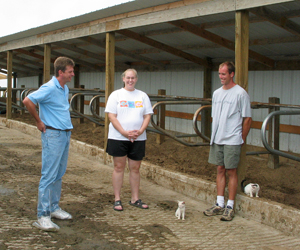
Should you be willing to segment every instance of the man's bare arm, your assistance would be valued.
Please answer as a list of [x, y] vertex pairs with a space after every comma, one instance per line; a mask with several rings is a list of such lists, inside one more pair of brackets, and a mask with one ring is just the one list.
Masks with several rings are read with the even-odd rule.
[[46, 130], [45, 124], [42, 122], [36, 110], [36, 106], [27, 96], [23, 101], [24, 104], [31, 115], [32, 115], [36, 122], [37, 127], [41, 132], [45, 132]]

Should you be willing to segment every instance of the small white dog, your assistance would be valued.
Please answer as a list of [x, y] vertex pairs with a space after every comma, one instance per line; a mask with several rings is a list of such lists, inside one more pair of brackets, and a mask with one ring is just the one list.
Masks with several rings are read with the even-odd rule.
[[185, 202], [183, 201], [178, 201], [178, 207], [175, 213], [175, 215], [178, 219], [182, 218], [182, 220], [185, 220]]

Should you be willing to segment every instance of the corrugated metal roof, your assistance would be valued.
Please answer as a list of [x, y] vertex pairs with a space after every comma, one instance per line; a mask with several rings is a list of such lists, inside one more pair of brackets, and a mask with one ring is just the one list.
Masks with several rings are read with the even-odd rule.
[[[152, 44], [131, 38], [129, 35], [122, 35], [117, 29], [115, 33], [116, 43], [116, 67], [122, 70], [126, 67], [131, 66], [154, 70], [171, 69], [175, 67], [201, 68], [201, 61], [210, 60], [216, 65], [220, 62], [226, 60], [234, 61], [235, 53], [234, 49], [235, 35], [235, 11], [227, 11], [223, 13], [204, 15], [197, 13], [192, 17], [184, 19], [192, 29], [197, 30], [199, 34], [177, 27], [169, 21], [159, 22], [153, 17], [164, 15], [164, 11], [150, 13], [143, 16], [138, 13], [137, 16], [148, 20], [153, 19], [152, 24], [139, 26], [136, 22], [128, 31], [151, 40]], [[265, 57], [269, 60], [274, 60], [277, 69], [300, 69], [300, 1], [294, 1], [249, 9], [249, 42], [252, 55], [256, 52], [256, 57], [249, 56], [250, 69], [274, 69], [265, 65], [263, 59], [256, 59]], [[72, 57], [83, 71], [103, 70], [105, 65], [105, 42], [106, 32], [102, 31], [91, 35], [72, 38], [68, 40], [51, 42], [52, 59], [60, 55]], [[0, 38], [0, 45], [6, 42], [11, 43], [19, 39], [60, 29], [124, 13], [132, 12], [168, 3], [183, 3], [183, 1], [147, 0], [138, 0], [115, 6], [76, 17], [64, 20], [9, 36]], [[14, 49], [14, 70], [20, 75], [32, 75], [40, 72], [43, 67], [43, 43], [32, 46], [25, 46]], [[198, 63], [183, 56], [178, 53], [172, 53], [163, 49], [162, 46], [155, 46], [154, 42], [170, 47], [175, 51], [179, 51], [200, 60]], [[186, 11], [188, 6], [193, 11], [193, 5], [172, 9], [169, 15], [180, 15], [183, 8]], [[0, 52], [0, 67], [5, 68], [6, 60], [6, 52]], [[228, 42], [233, 46], [231, 49], [217, 42], [218, 38], [222, 42]], [[205, 6], [216, 1], [204, 1]], [[198, 9], [201, 4], [198, 0]]]

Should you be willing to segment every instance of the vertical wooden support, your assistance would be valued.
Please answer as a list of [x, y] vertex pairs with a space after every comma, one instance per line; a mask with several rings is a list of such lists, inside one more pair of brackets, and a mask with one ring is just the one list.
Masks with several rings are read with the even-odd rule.
[[[23, 107], [24, 107], [24, 105], [21, 99], [21, 95], [20, 98], [20, 106]], [[25, 110], [23, 108], [21, 111], [22, 116], [23, 115], [25, 114]], [[23, 89], [25, 89], [25, 85], [23, 85], [19, 86]], [[22, 91], [21, 92], [22, 94]]]
[[[16, 89], [17, 85], [16, 87], [16, 81], [17, 75], [14, 71], [12, 74], [13, 78], [12, 81], [13, 79], [12, 90], [12, 103], [18, 104], [17, 103], [17, 93], [18, 91]], [[14, 107], [12, 110], [13, 113], [16, 113], [17, 111], [16, 107], [15, 109]]]
[[[248, 88], [248, 71], [249, 49], [249, 13], [246, 9], [241, 11], [237, 11], [235, 17], [236, 21], [235, 26], [235, 68], [236, 66], [235, 75], [235, 82], [245, 89], [247, 92]], [[238, 172], [238, 184], [245, 178], [246, 174], [246, 141], [242, 149], [240, 161], [237, 172]], [[240, 185], [238, 185], [238, 192], [242, 192]]]
[[[204, 110], [203, 111], [201, 117], [201, 132], [206, 136], [210, 138], [211, 136], [211, 110], [206, 109]], [[203, 79], [204, 83], [203, 90], [203, 98], [211, 98], [212, 96], [211, 86], [212, 82], [212, 69], [210, 68], [205, 67], [204, 70], [204, 74]]]
[[51, 59], [51, 45], [49, 44], [45, 44], [44, 47], [44, 77], [43, 83], [45, 83], [49, 81], [50, 79], [50, 75]]
[[[74, 75], [75, 73], [74, 80], [74, 88], [80, 88], [80, 67], [79, 65], [75, 65], [74, 70]], [[79, 106], [78, 98], [75, 98], [74, 101], [74, 106], [76, 109], [77, 110], [79, 109], [78, 104]]]
[[[112, 92], [114, 89], [114, 84], [115, 64], [115, 33], [113, 32], [109, 32], [107, 33], [106, 34], [106, 71], [105, 96], [105, 103], [106, 105], [109, 96]], [[109, 121], [107, 113], [105, 113], [105, 125], [104, 152], [106, 152], [107, 143], [108, 137]], [[107, 155], [108, 154], [104, 153], [104, 164], [108, 163], [107, 162]]]
[[79, 79], [80, 75], [80, 67], [79, 65], [75, 65], [74, 70], [74, 75], [75, 73], [74, 80], [74, 88], [78, 88], [80, 87], [80, 83]]
[[[157, 120], [157, 124], [160, 128], [165, 129], [165, 105], [160, 105], [158, 109]], [[156, 143], [159, 144], [163, 143], [165, 139], [165, 136], [161, 134], [158, 133], [156, 137]], [[159, 89], [158, 91], [158, 95], [166, 95], [166, 90], [164, 89]]]
[[[278, 116], [274, 116], [269, 123], [268, 143], [268, 144], [276, 150], [279, 150], [279, 133], [280, 121], [280, 117]], [[280, 168], [279, 167], [279, 155], [277, 155], [269, 154], [268, 159], [268, 167], [272, 169]], [[280, 103], [280, 99], [275, 97], [270, 97], [269, 99], [269, 103], [279, 104]], [[269, 108], [269, 113], [273, 112], [274, 111], [278, 111], [279, 109], [279, 107], [271, 107], [273, 108]]]
[[15, 72], [13, 72], [13, 88], [17, 88], [17, 73]]
[[[97, 98], [94, 102], [94, 109], [96, 114], [99, 115], [100, 111], [99, 113], [100, 103], [100, 98]], [[97, 127], [100, 126], [95, 123], [93, 123], [94, 127]], [[95, 88], [95, 91], [99, 90], [99, 88]]]
[[[82, 95], [80, 97], [79, 112], [83, 114], [84, 114], [84, 109], [85, 103], [84, 105], [85, 97], [86, 96]], [[84, 122], [84, 118], [80, 118], [79, 121], [80, 124], [83, 124]], [[85, 88], [85, 85], [80, 85], [80, 88], [83, 89]]]
[[6, 108], [6, 117], [7, 119], [11, 119], [12, 117], [12, 65], [13, 55], [13, 51], [8, 51], [7, 54], [7, 91]]
[[44, 84], [43, 75], [41, 72], [38, 76], [38, 87], [39, 87]]

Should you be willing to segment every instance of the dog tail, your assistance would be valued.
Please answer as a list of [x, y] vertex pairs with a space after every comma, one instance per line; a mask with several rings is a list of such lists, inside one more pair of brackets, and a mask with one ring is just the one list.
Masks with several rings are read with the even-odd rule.
[[241, 189], [244, 193], [245, 190], [245, 186], [244, 183], [246, 180], [245, 178], [244, 180], [242, 180], [241, 185]]

